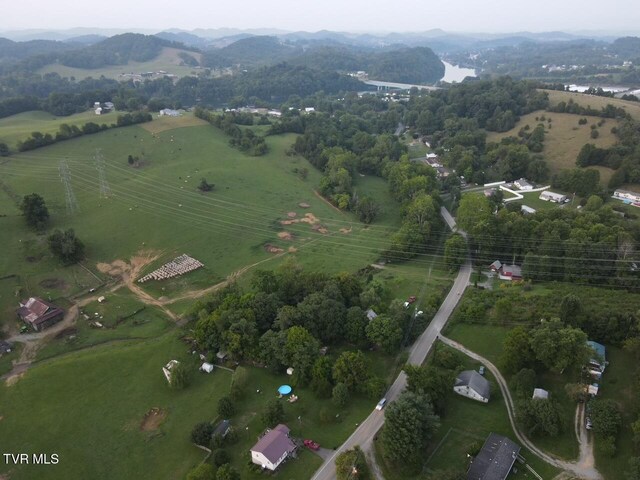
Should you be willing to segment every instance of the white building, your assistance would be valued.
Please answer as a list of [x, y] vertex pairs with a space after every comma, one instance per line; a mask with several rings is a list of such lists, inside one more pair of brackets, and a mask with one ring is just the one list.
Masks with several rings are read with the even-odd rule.
[[619, 189], [614, 191], [613, 197], [626, 203], [635, 203], [640, 202], [640, 193], [630, 191], [626, 190]]
[[544, 201], [548, 201], [556, 203], [563, 203], [567, 200], [567, 196], [563, 194], [559, 194], [551, 191], [545, 190], [539, 195], [539, 199]]
[[521, 178], [513, 182], [515, 186], [519, 188], [521, 190], [533, 190], [533, 185], [524, 178]]
[[294, 454], [296, 450], [296, 446], [289, 437], [289, 429], [285, 424], [280, 424], [273, 429], [267, 431], [251, 449], [252, 462], [266, 469], [273, 471], [277, 469], [289, 456]]
[[539, 388], [535, 388], [533, 394], [532, 399], [547, 400], [548, 400], [549, 396], [549, 392], [543, 389]]
[[490, 384], [484, 377], [474, 370], [468, 370], [460, 373], [457, 377], [454, 384], [453, 390], [460, 395], [485, 403], [488, 403], [490, 396]]
[[525, 214], [532, 214], [536, 213], [536, 210], [533, 208], [526, 205], [521, 205], [521, 211]]
[[102, 109], [101, 107], [97, 107], [95, 110], [95, 114], [98, 115], [102, 115]]
[[161, 109], [159, 113], [160, 116], [165, 116], [176, 117], [180, 116], [180, 112], [176, 110], [170, 109]]

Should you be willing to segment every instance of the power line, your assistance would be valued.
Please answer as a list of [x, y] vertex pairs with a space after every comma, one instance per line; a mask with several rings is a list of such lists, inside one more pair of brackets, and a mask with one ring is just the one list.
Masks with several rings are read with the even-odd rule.
[[59, 171], [61, 182], [63, 183], [65, 191], [65, 199], [67, 214], [71, 215], [80, 211], [79, 206], [72, 187], [70, 179], [70, 172], [67, 164], [64, 160], [59, 163]]
[[100, 197], [106, 198], [111, 194], [111, 190], [108, 181], [106, 177], [105, 166], [105, 161], [101, 149], [97, 148], [94, 157], [94, 161], [96, 168], [98, 172], [99, 183]]

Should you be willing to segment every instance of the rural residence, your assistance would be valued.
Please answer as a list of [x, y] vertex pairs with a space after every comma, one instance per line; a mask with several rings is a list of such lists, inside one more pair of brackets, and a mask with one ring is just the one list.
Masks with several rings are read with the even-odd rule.
[[457, 377], [454, 384], [453, 390], [460, 395], [485, 403], [489, 402], [490, 396], [490, 384], [484, 377], [474, 370], [468, 370], [460, 373]]
[[520, 280], [523, 278], [522, 275], [521, 267], [517, 265], [510, 265], [502, 264], [499, 260], [495, 260], [489, 267], [492, 272], [496, 272], [501, 280], [505, 280], [509, 281], [514, 280]]
[[213, 432], [212, 437], [221, 436], [219, 437], [225, 438], [231, 429], [231, 425], [230, 420], [223, 420], [217, 424]]
[[177, 117], [181, 116], [180, 112], [176, 110], [166, 108], [159, 111], [159, 115], [162, 116]]
[[479, 453], [473, 458], [466, 475], [466, 480], [505, 480], [511, 472], [513, 466], [518, 458], [521, 447], [505, 437], [491, 432]]
[[517, 188], [518, 186], [519, 190], [528, 191], [533, 190], [534, 186], [527, 180], [525, 178], [521, 178], [519, 179], [514, 181], [513, 183]]
[[21, 302], [17, 312], [18, 316], [28, 325], [38, 332], [50, 327], [64, 318], [64, 311], [53, 304], [36, 297], [31, 297]]
[[555, 203], [563, 203], [567, 200], [567, 196], [563, 194], [560, 194], [546, 190], [539, 195], [539, 199], [545, 201], [547, 201]]
[[613, 198], [623, 201], [624, 203], [631, 204], [635, 206], [640, 206], [640, 193], [635, 192], [621, 189], [616, 189], [613, 195]]
[[252, 462], [266, 469], [273, 471], [277, 469], [289, 456], [294, 456], [297, 448], [295, 444], [289, 436], [290, 429], [285, 424], [279, 424], [273, 429], [267, 431], [251, 449]]

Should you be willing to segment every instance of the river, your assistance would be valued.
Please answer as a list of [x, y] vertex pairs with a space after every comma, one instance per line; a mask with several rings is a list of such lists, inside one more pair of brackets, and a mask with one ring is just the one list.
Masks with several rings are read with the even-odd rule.
[[475, 69], [465, 68], [453, 65], [445, 61], [442, 62], [445, 66], [445, 72], [444, 76], [441, 81], [450, 83], [457, 82], [461, 82], [467, 77], [476, 77]]

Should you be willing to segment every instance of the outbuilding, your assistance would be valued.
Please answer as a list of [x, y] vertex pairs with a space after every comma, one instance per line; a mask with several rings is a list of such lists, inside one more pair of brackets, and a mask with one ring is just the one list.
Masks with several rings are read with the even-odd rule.
[[460, 373], [457, 377], [454, 384], [453, 390], [460, 395], [485, 403], [488, 403], [490, 396], [490, 384], [484, 377], [474, 370], [467, 370]]
[[63, 319], [64, 315], [64, 311], [55, 305], [38, 297], [32, 297], [19, 303], [17, 314], [22, 321], [37, 331], [41, 331], [52, 326], [59, 321]]

